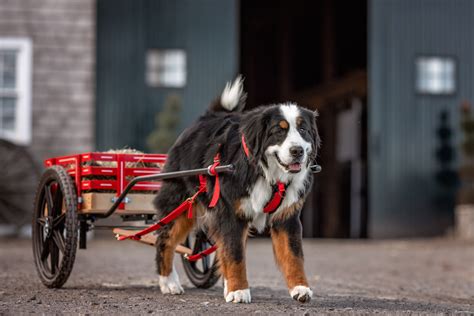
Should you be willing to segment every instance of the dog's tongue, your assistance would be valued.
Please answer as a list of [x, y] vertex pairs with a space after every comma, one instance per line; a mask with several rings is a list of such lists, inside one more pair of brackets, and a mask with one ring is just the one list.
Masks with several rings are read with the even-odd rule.
[[301, 164], [299, 163], [294, 163], [289, 165], [289, 170], [294, 171], [300, 171], [301, 169]]

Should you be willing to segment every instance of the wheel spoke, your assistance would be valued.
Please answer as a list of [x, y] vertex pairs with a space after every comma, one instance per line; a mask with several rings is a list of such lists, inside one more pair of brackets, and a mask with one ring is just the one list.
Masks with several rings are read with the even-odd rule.
[[48, 237], [43, 243], [43, 248], [41, 254], [41, 260], [44, 261], [47, 259], [50, 253], [50, 241]]
[[45, 188], [45, 194], [48, 210], [48, 215], [52, 215], [54, 204], [53, 205], [53, 200], [51, 192], [51, 187], [50, 185], [46, 185]]
[[41, 225], [41, 226], [45, 226], [46, 222], [46, 218], [44, 217], [39, 217], [41, 218], [37, 218], [37, 223]]
[[62, 235], [59, 231], [55, 230], [54, 232], [53, 230], [53, 235], [52, 237], [54, 241], [55, 245], [56, 245], [60, 252], [64, 254], [65, 250], [65, 246], [64, 239]]
[[53, 223], [53, 229], [56, 229], [64, 223], [65, 219], [65, 214], [62, 214], [58, 216], [59, 217], [54, 218]]
[[[202, 260], [203, 272], [204, 273], [206, 273], [208, 271], [209, 267], [209, 256], [205, 256], [200, 260]], [[207, 243], [202, 243], [202, 247], [201, 248], [203, 252], [206, 248]]]
[[54, 242], [53, 239], [50, 239], [51, 255], [51, 273], [54, 275], [58, 269], [59, 265], [59, 251], [58, 247], [56, 247]]
[[55, 188], [54, 204], [53, 206], [55, 207], [54, 212], [53, 214], [56, 216], [62, 213], [63, 197], [62, 193], [58, 184]]

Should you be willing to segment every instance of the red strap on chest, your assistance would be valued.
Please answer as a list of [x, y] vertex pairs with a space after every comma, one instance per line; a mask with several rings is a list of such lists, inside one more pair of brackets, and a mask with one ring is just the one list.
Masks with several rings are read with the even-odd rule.
[[277, 189], [274, 193], [272, 198], [271, 199], [266, 205], [263, 210], [264, 213], [270, 213], [275, 211], [281, 204], [285, 196], [286, 191], [286, 187], [284, 183], [280, 182], [277, 182]]

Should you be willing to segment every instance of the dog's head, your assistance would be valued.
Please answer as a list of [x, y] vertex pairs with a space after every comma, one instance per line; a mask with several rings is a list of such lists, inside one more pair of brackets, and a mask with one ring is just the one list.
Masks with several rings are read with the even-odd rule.
[[316, 124], [316, 113], [293, 104], [284, 104], [267, 107], [261, 107], [247, 113], [243, 118], [241, 131], [244, 135], [246, 144], [250, 151], [250, 159], [268, 169], [274, 169], [279, 173], [290, 174], [297, 174], [307, 169], [310, 164], [314, 163], [320, 143], [320, 140]]

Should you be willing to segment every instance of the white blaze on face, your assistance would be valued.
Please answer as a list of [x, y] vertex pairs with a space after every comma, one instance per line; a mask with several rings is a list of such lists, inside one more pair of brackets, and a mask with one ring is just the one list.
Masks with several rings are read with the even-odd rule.
[[290, 152], [290, 148], [296, 146], [302, 147], [304, 151], [303, 158], [301, 161], [302, 167], [304, 167], [306, 163], [308, 156], [312, 149], [311, 147], [311, 143], [303, 139], [300, 133], [298, 132], [297, 119], [301, 114], [297, 106], [293, 104], [287, 105], [281, 105], [280, 110], [283, 116], [289, 125], [289, 129], [286, 136], [285, 140], [280, 144], [275, 145], [268, 147], [267, 151], [267, 155], [275, 154], [276, 153], [281, 162], [286, 165], [291, 165], [293, 161], [293, 158]]

